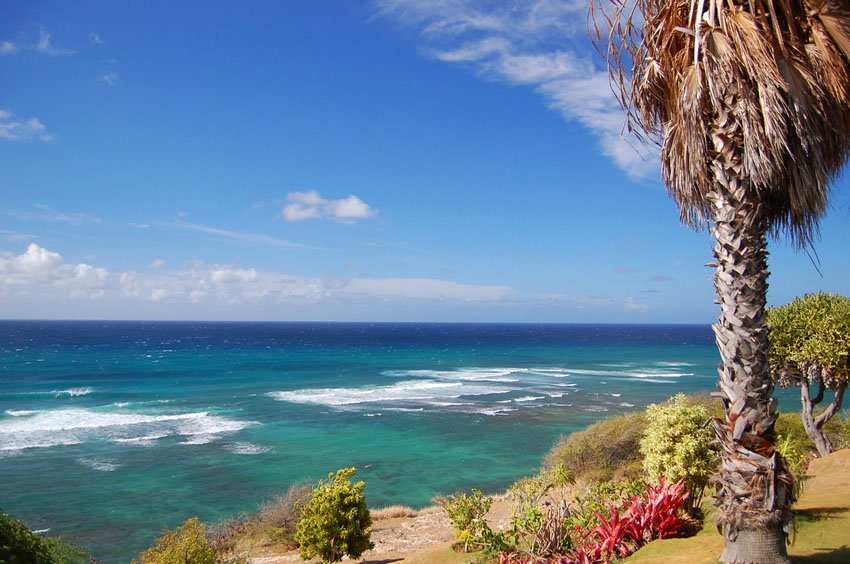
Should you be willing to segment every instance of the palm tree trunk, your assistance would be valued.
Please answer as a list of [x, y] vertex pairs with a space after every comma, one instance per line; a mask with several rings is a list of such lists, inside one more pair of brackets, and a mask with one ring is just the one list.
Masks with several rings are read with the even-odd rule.
[[772, 397], [773, 383], [768, 373], [765, 310], [768, 272], [766, 235], [768, 223], [761, 207], [760, 194], [740, 178], [743, 134], [731, 110], [735, 107], [733, 99], [727, 112], [719, 113], [715, 119], [712, 138], [715, 152], [711, 173], [714, 179], [713, 214], [714, 253], [716, 260], [715, 286], [721, 311], [718, 321], [713, 327], [722, 361], [718, 383], [725, 410], [725, 421], [715, 421], [715, 430], [722, 447], [722, 464], [717, 476], [715, 504], [719, 507], [717, 525], [726, 540], [721, 562], [776, 563], [789, 562], [785, 548], [786, 528], [790, 521], [791, 477], [775, 448], [774, 424], [777, 418], [777, 401]]

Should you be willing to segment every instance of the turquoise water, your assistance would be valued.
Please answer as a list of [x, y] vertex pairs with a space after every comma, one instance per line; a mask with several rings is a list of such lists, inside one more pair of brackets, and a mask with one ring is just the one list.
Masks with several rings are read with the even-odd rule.
[[357, 466], [370, 505], [426, 505], [434, 495], [474, 487], [496, 492], [535, 470], [556, 438], [600, 419], [661, 401], [679, 390], [689, 392], [713, 390], [718, 359], [709, 326], [476, 325], [408, 324], [271, 324], [100, 322], [0, 322], [0, 508], [24, 518], [31, 527], [60, 533], [90, 548], [96, 557], [107, 562], [126, 562], [151, 543], [163, 526], [173, 527], [194, 514], [213, 522], [256, 507], [300, 479], [315, 480], [340, 467]]

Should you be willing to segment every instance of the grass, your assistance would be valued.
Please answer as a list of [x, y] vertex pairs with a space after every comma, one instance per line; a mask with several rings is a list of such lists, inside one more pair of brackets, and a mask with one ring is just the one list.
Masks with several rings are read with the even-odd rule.
[[[834, 453], [826, 458], [814, 460], [809, 467], [809, 473], [812, 477], [807, 482], [801, 498], [795, 507], [796, 519], [796, 535], [788, 549], [793, 563], [850, 563], [850, 450], [846, 449]], [[713, 508], [709, 502], [703, 504], [706, 514], [705, 526], [696, 536], [684, 539], [672, 539], [656, 541], [644, 547], [627, 560], [627, 562], [675, 563], [686, 562], [693, 564], [716, 562], [723, 549], [723, 541], [713, 525]]]

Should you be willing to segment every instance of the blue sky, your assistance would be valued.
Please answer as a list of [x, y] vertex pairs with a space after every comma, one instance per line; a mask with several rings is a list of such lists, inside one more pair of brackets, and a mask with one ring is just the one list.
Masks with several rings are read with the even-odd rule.
[[[0, 318], [625, 322], [711, 322], [714, 318], [710, 237], [680, 225], [675, 204], [665, 195], [653, 150], [636, 150], [620, 137], [623, 119], [610, 94], [606, 74], [586, 35], [584, 2], [544, 0], [514, 3], [473, 0], [282, 1], [278, 2], [0, 2]], [[781, 240], [772, 242], [770, 303], [779, 305], [802, 293], [821, 290], [850, 294], [847, 235], [850, 191], [844, 178], [838, 182], [816, 246], [820, 275], [808, 256]]]

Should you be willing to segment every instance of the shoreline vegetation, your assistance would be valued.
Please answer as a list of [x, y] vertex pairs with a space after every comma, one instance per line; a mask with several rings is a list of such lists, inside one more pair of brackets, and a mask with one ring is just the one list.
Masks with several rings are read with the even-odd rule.
[[[707, 395], [686, 397], [681, 393], [664, 404], [602, 420], [557, 440], [543, 460], [539, 474], [518, 480], [507, 492], [488, 496], [477, 490], [434, 497], [435, 505], [418, 510], [402, 505], [366, 509], [363, 483], [351, 484], [354, 469], [344, 469], [320, 484], [294, 483], [283, 493], [265, 502], [256, 513], [239, 515], [222, 523], [203, 525], [195, 516], [173, 531], [167, 531], [135, 560], [141, 564], [271, 563], [301, 561], [301, 555], [321, 558], [310, 561], [335, 561], [348, 552], [362, 556], [362, 562], [505, 562], [509, 563], [603, 561], [624, 558], [635, 552], [636, 561], [676, 561], [665, 551], [691, 545], [709, 561], [715, 561], [722, 548], [722, 538], [714, 529], [710, 491], [699, 503], [704, 488], [717, 463], [716, 451], [692, 445], [681, 450], [699, 431], [684, 420], [689, 416], [706, 420], [723, 415], [719, 402]], [[776, 425], [780, 448], [792, 464], [801, 500], [798, 537], [818, 534], [818, 550], [831, 547], [840, 558], [847, 540], [825, 538], [819, 523], [822, 511], [817, 504], [824, 494], [819, 487], [809, 495], [806, 469], [812, 461], [827, 474], [821, 480], [828, 484], [842, 479], [833, 475], [838, 470], [845, 476], [850, 465], [850, 451], [844, 450], [826, 459], [818, 457], [816, 444], [807, 436], [799, 413], [782, 413]], [[83, 550], [64, 541], [32, 532], [10, 516], [2, 515], [2, 536], [18, 538], [18, 546], [6, 538], [0, 539], [0, 548], [34, 555], [17, 560], [6, 555], [0, 560], [12, 562], [97, 562]], [[615, 528], [638, 521], [636, 506], [670, 503], [664, 523], [628, 536]], [[850, 422], [846, 411], [826, 424], [825, 430], [838, 450], [850, 448]], [[676, 456], [685, 456], [692, 468], [701, 461], [711, 464], [701, 476], [668, 475], [669, 480], [650, 478], [647, 469], [663, 477], [665, 468], [673, 467]], [[320, 548], [305, 549], [305, 542], [319, 544], [338, 533], [344, 525], [356, 551], [338, 539], [324, 558]], [[831, 510], [839, 521], [850, 523], [850, 493]], [[328, 514], [360, 514], [356, 526], [350, 527], [345, 520], [329, 523]], [[319, 489], [324, 488], [322, 505], [311, 510], [309, 528], [303, 515]], [[652, 426], [660, 420], [668, 437], [653, 436]], [[675, 480], [679, 479], [679, 498], [674, 499]], [[814, 550], [814, 544], [801, 542], [802, 548]], [[676, 455], [665, 441], [678, 446]], [[654, 542], [658, 537], [676, 540]]]

